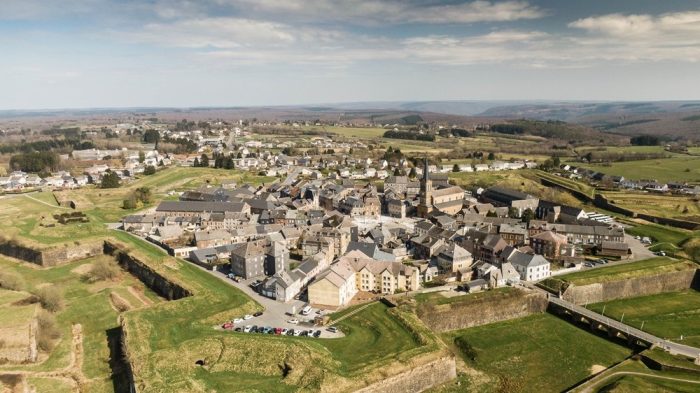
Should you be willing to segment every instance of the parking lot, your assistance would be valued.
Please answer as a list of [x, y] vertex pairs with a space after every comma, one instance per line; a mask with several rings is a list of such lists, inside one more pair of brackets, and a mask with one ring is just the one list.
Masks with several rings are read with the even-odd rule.
[[[234, 324], [233, 328], [249, 326], [258, 326], [287, 329], [302, 330], [321, 330], [320, 338], [338, 338], [345, 335], [339, 330], [335, 333], [329, 331], [324, 327], [314, 325], [313, 321], [315, 317], [321, 315], [323, 311], [319, 315], [319, 309], [313, 307], [309, 314], [305, 316], [300, 314], [302, 308], [308, 304], [299, 300], [294, 300], [288, 303], [282, 303], [275, 300], [263, 296], [254, 291], [249, 285], [256, 280], [243, 280], [236, 282], [229, 278], [222, 272], [211, 271], [201, 268], [216, 277], [239, 289], [256, 301], [262, 305], [265, 309], [262, 315], [246, 320]], [[232, 321], [237, 318], [243, 319], [244, 315], [230, 315], [228, 320], [222, 320], [220, 325]], [[296, 324], [288, 322], [293, 319], [297, 319], [300, 323]]]

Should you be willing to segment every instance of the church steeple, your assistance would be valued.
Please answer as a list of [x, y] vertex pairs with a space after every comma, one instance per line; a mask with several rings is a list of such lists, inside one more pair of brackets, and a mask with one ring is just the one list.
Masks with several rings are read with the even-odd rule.
[[430, 179], [428, 162], [427, 157], [424, 160], [423, 178], [420, 183], [420, 187], [419, 204], [417, 208], [418, 217], [427, 218], [433, 207], [432, 196], [432, 182]]

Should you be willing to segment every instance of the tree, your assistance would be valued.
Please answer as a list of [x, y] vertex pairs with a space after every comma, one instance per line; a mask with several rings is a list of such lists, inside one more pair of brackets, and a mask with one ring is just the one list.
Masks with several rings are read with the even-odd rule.
[[143, 136], [143, 141], [146, 143], [157, 143], [160, 139], [160, 135], [158, 131], [156, 130], [146, 130]]
[[208, 156], [204, 153], [203, 152], [200, 158], [200, 166], [203, 167], [209, 167], [209, 160]]
[[455, 172], [460, 172], [460, 169], [458, 164], [454, 164], [453, 167], [452, 171]]
[[402, 174], [399, 168], [396, 168], [394, 171], [394, 176], [401, 176]]
[[552, 163], [554, 167], [555, 168], [559, 168], [561, 164], [561, 162], [560, 157], [556, 156], [552, 157]]
[[138, 201], [143, 202], [141, 203], [147, 204], [151, 202], [152, 197], [152, 193], [150, 188], [148, 187], [139, 187], [141, 188], [137, 188], [134, 192], [134, 195]]
[[409, 172], [409, 178], [413, 178], [412, 179], [416, 178], [417, 175], [415, 167], [412, 167]]
[[137, 202], [135, 197], [132, 193], [128, 198], [123, 200], [122, 208], [128, 210], [132, 210], [137, 208]]
[[138, 161], [139, 159], [139, 163], [143, 163], [145, 160], [145, 153], [143, 151], [139, 151], [138, 156], [139, 156]]
[[490, 161], [495, 160], [495, 154], [492, 152], [491, 151], [488, 155], [487, 159], [490, 160]]
[[487, 212], [486, 217], [496, 217], [498, 216], [496, 212], [497, 211], [491, 210]]
[[524, 210], [521, 216], [521, 220], [526, 223], [529, 223], [533, 218], [534, 220], [534, 212], [531, 210], [533, 209], [527, 208], [529, 209]]
[[193, 167], [199, 167], [200, 165], [199, 159], [197, 158], [194, 159]]
[[156, 168], [152, 165], [147, 165], [144, 169], [144, 175], [148, 176], [156, 173]]
[[511, 218], [519, 218], [519, 213], [517, 208], [511, 207], [508, 210], [508, 217]]
[[120, 185], [120, 179], [116, 172], [108, 171], [103, 175], [101, 182], [101, 188], [118, 188]]

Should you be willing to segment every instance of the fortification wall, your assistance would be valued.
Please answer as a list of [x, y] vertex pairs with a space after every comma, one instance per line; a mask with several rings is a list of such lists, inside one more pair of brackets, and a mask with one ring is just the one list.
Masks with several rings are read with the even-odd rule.
[[75, 244], [57, 247], [44, 250], [37, 250], [10, 240], [0, 241], [0, 253], [11, 257], [40, 265], [46, 267], [55, 266], [77, 260], [99, 255], [103, 253], [102, 242], [90, 242], [83, 244]]
[[172, 282], [165, 277], [137, 258], [129, 254], [112, 243], [104, 241], [104, 253], [110, 255], [114, 256], [120, 265], [138, 278], [147, 286], [163, 297], [169, 300], [177, 300], [185, 297], [192, 296], [192, 292], [178, 284]]
[[503, 297], [488, 297], [466, 302], [457, 302], [448, 304], [432, 306], [419, 309], [419, 315], [422, 321], [431, 329], [436, 332], [443, 332], [473, 327], [501, 321], [523, 317], [536, 313], [541, 313], [546, 311], [548, 301], [544, 294], [533, 292], [529, 293], [518, 290]]
[[415, 367], [410, 370], [391, 377], [356, 391], [360, 393], [418, 393], [456, 378], [456, 366], [454, 357], [444, 357], [423, 365]]
[[671, 292], [683, 290], [696, 286], [699, 281], [700, 274], [698, 270], [689, 269], [687, 270], [640, 277], [622, 280], [591, 284], [582, 286], [570, 285], [562, 295], [563, 299], [579, 305], [609, 301], [617, 299], [651, 295], [666, 292]]

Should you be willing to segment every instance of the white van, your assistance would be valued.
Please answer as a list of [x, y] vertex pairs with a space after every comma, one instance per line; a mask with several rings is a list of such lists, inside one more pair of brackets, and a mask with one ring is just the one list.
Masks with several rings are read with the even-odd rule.
[[301, 310], [301, 314], [304, 315], [308, 315], [312, 310], [312, 308], [311, 307], [307, 305]]

